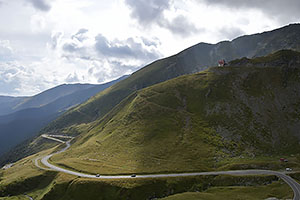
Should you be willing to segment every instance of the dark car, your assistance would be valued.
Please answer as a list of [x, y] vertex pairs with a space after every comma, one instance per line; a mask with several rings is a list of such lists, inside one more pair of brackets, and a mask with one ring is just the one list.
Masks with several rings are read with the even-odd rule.
[[96, 174], [96, 177], [100, 177], [100, 174]]
[[136, 174], [132, 174], [131, 177], [136, 177]]

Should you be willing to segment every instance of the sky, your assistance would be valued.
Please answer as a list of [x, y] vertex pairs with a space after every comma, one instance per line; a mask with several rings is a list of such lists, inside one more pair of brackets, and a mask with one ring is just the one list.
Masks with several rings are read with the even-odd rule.
[[158, 59], [172, 55], [200, 42], [215, 43], [224, 40], [231, 40], [242, 35], [272, 30], [288, 24], [300, 22], [300, 0], [175, 0], [46, 0], [0, 0], [0, 95], [19, 96], [33, 95], [55, 86], [66, 83], [89, 83], [98, 84], [113, 80], [125, 74], [129, 74]]

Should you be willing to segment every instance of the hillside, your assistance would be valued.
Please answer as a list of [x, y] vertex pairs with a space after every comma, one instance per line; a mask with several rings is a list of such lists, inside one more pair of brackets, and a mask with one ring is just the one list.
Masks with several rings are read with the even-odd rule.
[[48, 104], [60, 98], [81, 90], [84, 90], [95, 86], [97, 85], [87, 84], [63, 84], [45, 91], [33, 96], [27, 97], [1, 97], [1, 105], [0, 116], [8, 115], [21, 110], [32, 108], [38, 108]]
[[146, 66], [133, 74], [127, 79], [117, 84], [92, 98], [87, 102], [71, 110], [63, 115], [45, 128], [42, 132], [59, 132], [75, 124], [88, 123], [101, 118], [111, 110], [115, 106], [128, 96], [138, 90], [185, 74], [189, 74], [201, 71], [206, 69], [210, 66], [215, 66], [220, 58], [229, 61], [239, 58], [266, 55], [275, 51], [283, 49], [289, 49], [300, 50], [300, 24], [293, 24], [288, 26], [268, 32], [240, 37], [232, 41], [225, 41], [215, 44], [200, 43], [185, 50], [173, 56], [159, 60]]
[[13, 108], [19, 104], [25, 101], [29, 98], [31, 97], [16, 97], [4, 96], [0, 96], [0, 116], [2, 115], [6, 115], [11, 113]]
[[[69, 150], [53, 157], [51, 161], [62, 166], [91, 173], [112, 174], [117, 173], [148, 173], [194, 171], [207, 171], [224, 169], [247, 168], [283, 168], [278, 161], [279, 156], [297, 155], [297, 159], [292, 158], [288, 165], [296, 167], [300, 148], [299, 141], [300, 107], [300, 53], [291, 51], [280, 51], [265, 57], [256, 58], [249, 61], [252, 66], [242, 65], [211, 68], [203, 72], [179, 77], [135, 92], [125, 99], [103, 118], [92, 124], [88, 132], [82, 132]], [[270, 65], [270, 63], [277, 63], [277, 65]]]
[[[122, 80], [128, 77], [124, 76], [119, 79], [104, 84], [96, 85], [84, 85], [80, 84], [68, 85], [62, 85], [46, 91], [28, 99], [23, 104], [18, 106], [20, 110], [4, 116], [0, 116], [0, 156], [16, 145], [35, 136], [39, 130], [70, 108], [82, 103], [87, 100], [92, 96], [107, 88], [121, 80]], [[25, 109], [20, 109], [24, 107]]]

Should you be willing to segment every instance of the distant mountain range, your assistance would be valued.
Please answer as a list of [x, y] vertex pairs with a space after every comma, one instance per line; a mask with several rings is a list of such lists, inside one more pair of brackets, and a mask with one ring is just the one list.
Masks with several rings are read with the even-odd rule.
[[85, 84], [66, 84], [58, 86], [31, 97], [9, 97], [1, 96], [0, 99], [1, 104], [0, 129], [0, 155], [7, 151], [11, 148], [27, 139], [32, 137], [43, 127], [63, 113], [67, 110], [87, 100], [92, 96], [98, 93], [116, 83], [128, 77], [124, 76], [109, 83], [99, 85]]

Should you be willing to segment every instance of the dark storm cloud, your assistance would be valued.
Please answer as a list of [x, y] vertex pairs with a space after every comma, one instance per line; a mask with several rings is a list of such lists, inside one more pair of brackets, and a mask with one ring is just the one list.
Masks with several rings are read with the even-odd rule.
[[37, 9], [43, 11], [49, 11], [51, 8], [50, 4], [45, 0], [30, 0], [29, 2]]
[[131, 16], [138, 20], [139, 24], [146, 28], [153, 24], [155, 24], [161, 27], [169, 30], [173, 33], [183, 36], [190, 35], [191, 33], [195, 33], [199, 31], [187, 18], [182, 15], [178, 16], [171, 21], [166, 18], [163, 11], [170, 9], [171, 4], [171, 0], [124, 0], [131, 10]]
[[246, 1], [240, 0], [202, 0], [202, 2], [204, 2], [209, 5], [220, 5], [235, 9], [246, 8], [252, 8], [261, 10], [263, 13], [267, 14], [272, 17], [284, 22], [289, 22], [292, 20], [299, 20], [300, 14], [299, 9], [300, 11], [300, 1], [298, 0], [250, 0]]
[[132, 38], [126, 39], [128, 40], [122, 41], [116, 40], [112, 42], [107, 40], [103, 35], [100, 34], [95, 38], [96, 42], [95, 47], [99, 54], [110, 57], [119, 58], [127, 58], [143, 60], [152, 60], [156, 59], [160, 56], [157, 52], [145, 49], [142, 45], [142, 44], [137, 42]]

